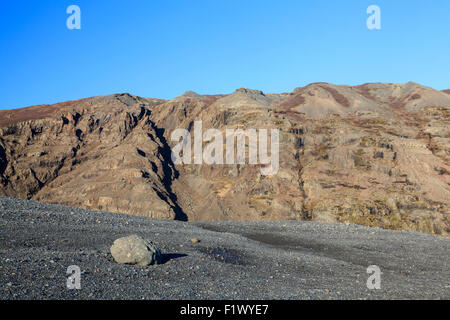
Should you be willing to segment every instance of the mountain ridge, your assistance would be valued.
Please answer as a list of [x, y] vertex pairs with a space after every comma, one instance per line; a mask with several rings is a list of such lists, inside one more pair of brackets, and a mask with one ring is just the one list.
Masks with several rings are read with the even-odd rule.
[[[4, 195], [81, 207], [159, 218], [197, 221], [252, 220], [306, 220], [355, 223], [392, 229], [412, 230], [447, 236], [450, 232], [449, 217], [450, 182], [449, 121], [450, 96], [445, 92], [410, 82], [405, 84], [372, 83], [355, 86], [315, 83], [294, 89], [291, 93], [264, 93], [259, 90], [241, 88], [230, 94], [202, 95], [190, 91], [171, 100], [139, 97], [124, 93], [11, 110], [0, 110], [0, 195]], [[196, 120], [202, 120], [204, 128], [215, 128], [222, 131], [228, 128], [280, 129], [280, 169], [277, 174], [266, 177], [261, 175], [256, 165], [174, 165], [170, 157], [170, 150], [176, 143], [169, 138], [172, 131], [179, 128], [190, 130]]]

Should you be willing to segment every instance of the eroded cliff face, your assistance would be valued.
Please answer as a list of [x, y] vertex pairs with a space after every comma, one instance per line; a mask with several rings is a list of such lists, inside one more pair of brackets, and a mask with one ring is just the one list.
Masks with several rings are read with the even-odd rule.
[[147, 100], [125, 94], [121, 94], [71, 102], [61, 105], [55, 105], [51, 115], [42, 119], [36, 119], [29, 109], [31, 120], [14, 122], [14, 112], [0, 115], [3, 121], [9, 116], [12, 123], [0, 129], [0, 147], [4, 150], [1, 194], [80, 207], [99, 209], [165, 219], [185, 219], [184, 214], [175, 201], [175, 195], [171, 189], [172, 180], [176, 178], [177, 172], [171, 164], [169, 148], [161, 132], [157, 130], [149, 117], [151, 104], [158, 100]]
[[[265, 94], [258, 90], [240, 89], [229, 95], [201, 95], [191, 92], [169, 101], [143, 98], [122, 94], [72, 101], [51, 106], [39, 106], [9, 111], [0, 111], [0, 194], [69, 205], [166, 219], [213, 220], [283, 220], [287, 219], [349, 222], [394, 229], [414, 230], [448, 236], [450, 232], [449, 216], [450, 212], [450, 94], [414, 84], [368, 84], [355, 87], [316, 83], [281, 94]], [[279, 171], [272, 175], [261, 175], [260, 165], [242, 164], [206, 165], [172, 163], [170, 151], [178, 142], [170, 139], [174, 129], [193, 130], [193, 122], [202, 120], [203, 131], [213, 128], [223, 132], [227, 129], [280, 129]]]

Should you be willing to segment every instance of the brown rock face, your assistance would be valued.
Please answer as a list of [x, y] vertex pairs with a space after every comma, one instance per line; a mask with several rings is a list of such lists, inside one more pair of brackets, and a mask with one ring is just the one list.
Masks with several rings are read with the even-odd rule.
[[[9, 111], [0, 111], [0, 194], [70, 205], [158, 218], [196, 221], [203, 220], [307, 220], [349, 222], [394, 229], [414, 230], [447, 236], [450, 232], [449, 216], [450, 210], [450, 94], [414, 84], [367, 84], [355, 87], [316, 83], [282, 94], [265, 94], [258, 90], [238, 89], [234, 94], [209, 96], [189, 92], [170, 101], [143, 98], [122, 94], [78, 100], [50, 106], [39, 106]], [[279, 129], [279, 169], [276, 174], [262, 175], [260, 164], [173, 164], [170, 151], [178, 142], [170, 139], [174, 129], [186, 129], [193, 135], [194, 122], [201, 119], [204, 131], [214, 128], [225, 134], [225, 129]]]
[[[178, 174], [170, 162], [170, 150], [160, 130], [156, 128], [149, 117], [151, 104], [158, 104], [157, 100], [146, 100], [125, 94], [93, 98], [57, 105], [41, 119], [37, 119], [34, 108], [28, 108], [15, 111], [1, 111], [0, 117], [4, 127], [0, 129], [0, 158], [2, 162], [0, 173], [2, 179], [1, 194], [80, 207], [85, 207], [165, 219], [185, 219], [184, 214], [175, 201], [176, 197], [171, 188], [172, 181]], [[7, 119], [12, 120], [5, 125]]]

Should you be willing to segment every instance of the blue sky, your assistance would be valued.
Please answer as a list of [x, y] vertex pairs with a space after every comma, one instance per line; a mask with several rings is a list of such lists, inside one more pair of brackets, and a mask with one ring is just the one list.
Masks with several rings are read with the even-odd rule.
[[[38, 104], [46, 104], [98, 95], [125, 92], [141, 96], [171, 99], [190, 89], [202, 94], [229, 93], [240, 87], [260, 89], [266, 92], [287, 92], [312, 82], [329, 82], [337, 84], [361, 84], [367, 82], [401, 82], [413, 81], [442, 90], [450, 88], [450, 0], [419, 1], [415, 0], [320, 0], [314, 1], [288, 0], [193, 0], [187, 1], [153, 0], [106, 1], [100, 0], [1, 0], [0, 5], [0, 109], [8, 109]], [[374, 4], [381, 8], [381, 30], [370, 30], [366, 27], [367, 7]], [[66, 8], [73, 3], [81, 8], [81, 30], [68, 30]]]

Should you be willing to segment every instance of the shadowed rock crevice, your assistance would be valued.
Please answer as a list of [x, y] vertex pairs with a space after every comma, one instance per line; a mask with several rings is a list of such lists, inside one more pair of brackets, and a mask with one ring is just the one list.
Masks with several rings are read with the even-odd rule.
[[0, 147], [0, 175], [4, 175], [3, 174], [5, 171], [8, 164], [8, 162], [5, 149], [1, 146]]
[[[148, 122], [150, 124], [156, 135], [156, 137], [161, 143], [157, 150], [163, 159], [164, 164], [162, 168], [163, 168], [163, 178], [162, 182], [164, 185], [170, 199], [173, 205], [171, 206], [175, 213], [175, 219], [181, 221], [188, 221], [188, 217], [181, 207], [178, 203], [177, 195], [173, 192], [172, 187], [172, 180], [179, 178], [179, 173], [176, 168], [172, 160], [171, 153], [171, 149], [164, 135], [165, 129], [157, 127], [155, 123], [149, 119]], [[155, 137], [148, 136], [152, 139]]]

